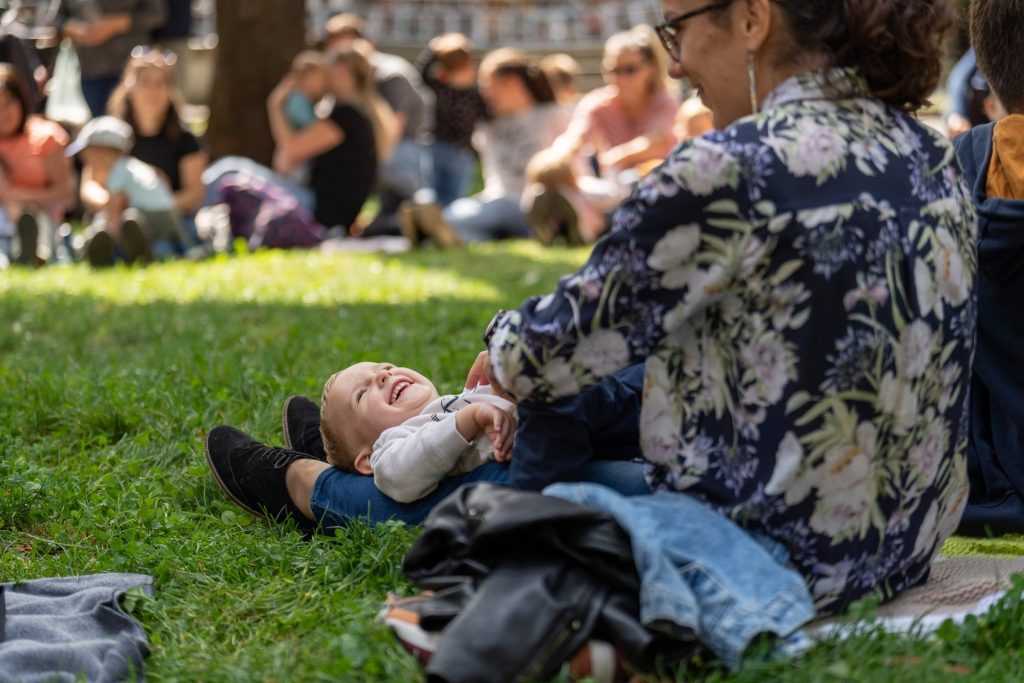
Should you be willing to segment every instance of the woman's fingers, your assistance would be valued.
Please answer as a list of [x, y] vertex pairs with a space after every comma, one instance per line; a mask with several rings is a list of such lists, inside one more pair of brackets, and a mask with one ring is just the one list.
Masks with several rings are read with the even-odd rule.
[[490, 384], [489, 376], [491, 371], [488, 352], [483, 350], [478, 355], [469, 372], [465, 384], [466, 389], [474, 389], [481, 385]]

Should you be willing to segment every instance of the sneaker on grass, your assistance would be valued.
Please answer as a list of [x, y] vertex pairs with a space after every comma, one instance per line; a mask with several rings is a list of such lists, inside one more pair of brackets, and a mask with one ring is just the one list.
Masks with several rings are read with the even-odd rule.
[[235, 428], [222, 425], [211, 430], [206, 439], [205, 454], [217, 484], [232, 501], [253, 515], [265, 517], [274, 521], [281, 522], [288, 518], [294, 519], [301, 529], [308, 531], [314, 528], [314, 524], [301, 513], [292, 501], [288, 493], [285, 477], [287, 469], [296, 460], [315, 459], [308, 455], [287, 449], [265, 446]]

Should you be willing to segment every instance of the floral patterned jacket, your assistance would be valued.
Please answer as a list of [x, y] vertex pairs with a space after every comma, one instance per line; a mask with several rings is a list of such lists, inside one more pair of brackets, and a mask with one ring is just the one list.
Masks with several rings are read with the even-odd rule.
[[657, 491], [681, 491], [699, 497], [746, 528], [761, 531], [787, 546], [823, 614], [834, 612], [867, 593], [888, 598], [924, 579], [941, 543], [957, 525], [967, 499], [966, 473], [967, 403], [975, 330], [974, 276], [976, 264], [974, 209], [948, 142], [906, 114], [873, 99], [854, 70], [830, 70], [787, 80], [767, 99], [763, 111], [724, 130], [680, 144], [617, 211], [612, 229], [577, 273], [562, 280], [554, 293], [497, 316], [487, 343], [497, 379], [521, 400], [547, 401], [573, 394], [631, 363], [647, 360], [640, 433], [649, 482]]

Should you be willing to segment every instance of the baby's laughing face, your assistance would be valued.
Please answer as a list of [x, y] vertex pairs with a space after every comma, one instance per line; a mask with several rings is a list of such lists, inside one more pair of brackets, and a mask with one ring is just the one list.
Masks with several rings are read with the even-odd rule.
[[386, 363], [365, 362], [354, 365], [338, 373], [328, 391], [328, 419], [347, 435], [346, 441], [358, 451], [371, 448], [384, 430], [397, 426], [421, 413], [430, 402], [437, 399], [439, 395], [433, 384], [418, 372]]

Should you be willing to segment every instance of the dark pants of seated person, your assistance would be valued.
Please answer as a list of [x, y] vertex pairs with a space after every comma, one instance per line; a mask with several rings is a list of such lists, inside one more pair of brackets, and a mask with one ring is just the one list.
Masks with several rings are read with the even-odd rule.
[[509, 486], [524, 490], [540, 490], [552, 483], [579, 480], [584, 466], [591, 460], [632, 460], [642, 457], [639, 441], [639, 417], [645, 365], [639, 364], [620, 371], [580, 394], [550, 403], [521, 402], [518, 406], [518, 425], [509, 473]]

